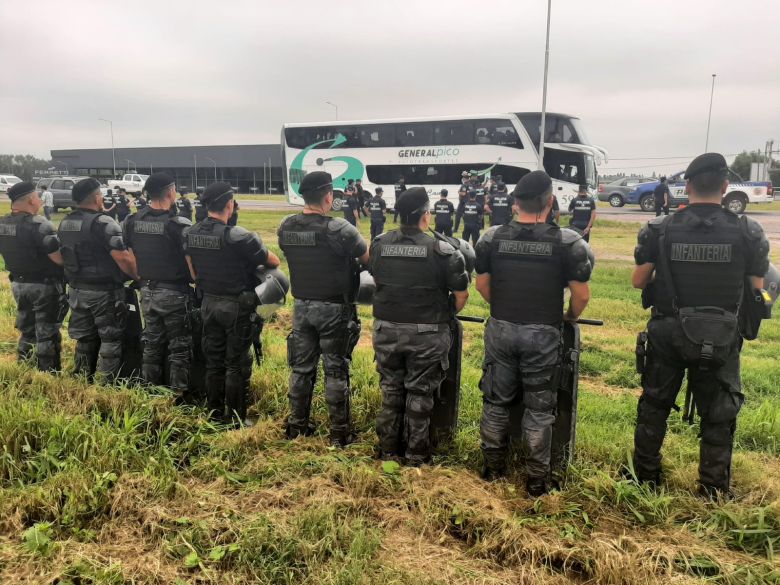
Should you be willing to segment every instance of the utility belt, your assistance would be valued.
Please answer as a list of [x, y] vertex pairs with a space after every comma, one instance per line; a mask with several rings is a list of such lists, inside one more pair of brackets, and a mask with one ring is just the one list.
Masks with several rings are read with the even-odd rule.
[[73, 281], [69, 282], [69, 286], [74, 289], [94, 291], [111, 291], [120, 290], [123, 288], [123, 284], [114, 282], [106, 283], [98, 283]]
[[345, 299], [344, 295], [335, 296], [323, 299], [308, 298], [300, 297], [295, 297], [295, 301], [302, 301], [321, 302], [337, 304], [343, 305], [346, 304], [352, 304], [344, 300]]
[[10, 280], [15, 283], [44, 284], [53, 285], [64, 284], [64, 277], [44, 276], [36, 276], [14, 275], [10, 275]]
[[168, 281], [141, 280], [141, 287], [152, 289], [163, 289], [186, 293], [190, 292], [191, 288], [188, 283], [182, 282]]
[[236, 295], [227, 295], [204, 292], [204, 297], [208, 297], [215, 300], [224, 300], [238, 303], [241, 309], [249, 311], [254, 311], [258, 304], [258, 300], [257, 296], [253, 290], [244, 291]]

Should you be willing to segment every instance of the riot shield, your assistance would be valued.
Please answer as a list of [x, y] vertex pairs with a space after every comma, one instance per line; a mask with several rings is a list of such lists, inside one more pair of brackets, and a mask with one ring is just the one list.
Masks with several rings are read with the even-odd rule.
[[446, 377], [440, 386], [438, 392], [435, 396], [434, 405], [430, 421], [431, 446], [435, 447], [453, 440], [456, 430], [458, 417], [460, 396], [462, 345], [463, 341], [463, 327], [460, 321], [456, 319], [452, 319], [449, 324], [452, 335], [452, 343], [449, 354], [449, 368], [446, 373]]
[[143, 328], [140, 307], [136, 290], [130, 287], [125, 287], [124, 291], [127, 314], [122, 345], [122, 364], [118, 377], [127, 380], [137, 380], [141, 378], [141, 370], [143, 351], [141, 336]]
[[[564, 469], [571, 461], [575, 449], [578, 392], [578, 379], [580, 348], [580, 334], [578, 324], [569, 322], [565, 322], [563, 329], [562, 360], [557, 374], [558, 384], [556, 418], [553, 429], [551, 456], [551, 467], [552, 471]], [[510, 412], [510, 438], [513, 448], [519, 452], [522, 444], [522, 420], [524, 408], [522, 402], [522, 394], [520, 394], [516, 403], [512, 405]]]

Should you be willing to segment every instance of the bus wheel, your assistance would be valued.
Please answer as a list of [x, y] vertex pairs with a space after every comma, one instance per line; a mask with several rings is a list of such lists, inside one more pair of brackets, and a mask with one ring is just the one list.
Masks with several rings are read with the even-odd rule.
[[640, 207], [642, 211], [647, 212], [653, 212], [655, 208], [654, 196], [653, 194], [649, 194], [642, 197], [639, 202]]
[[731, 194], [725, 198], [723, 202], [723, 206], [730, 211], [737, 214], [741, 214], [745, 211], [747, 203], [746, 198], [743, 194], [740, 193], [736, 194]]

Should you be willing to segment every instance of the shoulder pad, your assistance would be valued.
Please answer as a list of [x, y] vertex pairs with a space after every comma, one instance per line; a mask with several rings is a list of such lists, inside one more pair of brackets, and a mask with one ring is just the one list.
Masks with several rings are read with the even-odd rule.
[[45, 217], [38, 215], [31, 215], [29, 221], [32, 223], [37, 224], [41, 224], [48, 221]]
[[257, 237], [254, 233], [249, 231], [242, 227], [238, 226], [228, 226], [226, 230], [225, 237], [228, 242], [232, 243], [236, 243], [244, 241], [249, 241], [253, 236]]
[[185, 226], [191, 226], [192, 224], [191, 220], [185, 217], [179, 216], [174, 216], [171, 218], [171, 222]]
[[95, 222], [101, 225], [105, 226], [105, 234], [110, 237], [113, 236], [122, 235], [122, 231], [121, 227], [114, 219], [109, 216], [105, 215], [99, 215], [95, 220]]
[[647, 225], [652, 229], [657, 229], [661, 227], [667, 219], [673, 216], [666, 216], [662, 215], [657, 217], [656, 217], [647, 222]]
[[449, 243], [445, 241], [437, 239], [434, 245], [434, 249], [439, 255], [444, 256], [449, 256], [453, 254], [457, 249]]
[[578, 241], [583, 239], [581, 234], [571, 229], [567, 228], [560, 228], [561, 236], [561, 240], [562, 244], [567, 245], [571, 245]]
[[745, 234], [751, 239], [756, 240], [760, 239], [764, 237], [764, 233], [763, 226], [756, 220], [750, 217], [743, 215], [741, 219], [744, 229]]
[[346, 219], [340, 218], [329, 218], [330, 220], [328, 223], [328, 230], [332, 232], [338, 232], [343, 230], [349, 227], [353, 227]]
[[289, 220], [292, 218], [297, 217], [295, 216], [299, 214], [289, 214], [282, 219], [280, 223], [280, 228]]
[[491, 226], [488, 230], [484, 232], [480, 239], [484, 240], [487, 243], [491, 243], [496, 233], [502, 226], [498, 225], [496, 226]]

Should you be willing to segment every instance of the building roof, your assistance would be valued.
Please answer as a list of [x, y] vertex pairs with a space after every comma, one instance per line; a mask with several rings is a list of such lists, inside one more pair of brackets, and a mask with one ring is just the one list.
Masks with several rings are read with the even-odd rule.
[[[233, 145], [115, 148], [116, 167], [120, 169], [125, 167], [129, 158], [137, 168], [147, 168], [151, 166], [163, 168], [193, 168], [197, 156], [197, 167], [208, 167], [214, 164], [209, 159], [213, 159], [218, 167], [261, 167], [270, 160], [273, 167], [280, 167], [282, 163], [282, 154], [280, 144], [269, 145]], [[100, 148], [98, 149], [77, 149], [51, 150], [52, 160], [66, 162], [70, 168], [112, 168], [112, 148]]]

